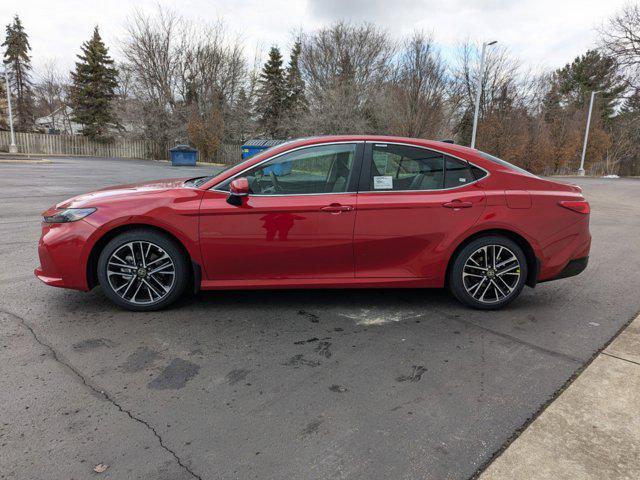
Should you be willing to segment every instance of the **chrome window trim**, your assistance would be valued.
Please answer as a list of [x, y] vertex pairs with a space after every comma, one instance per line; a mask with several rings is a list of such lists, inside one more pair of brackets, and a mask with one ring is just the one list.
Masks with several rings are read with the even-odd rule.
[[380, 193], [384, 194], [395, 193], [437, 192], [454, 190], [474, 184], [489, 177], [492, 174], [484, 168], [479, 166], [474, 163], [450, 153], [434, 148], [409, 143], [390, 141], [386, 142], [357, 140], [351, 141], [342, 141], [322, 143], [302, 146], [282, 152], [279, 154], [265, 159], [254, 165], [250, 166], [230, 177], [209, 188], [209, 190], [229, 195], [230, 192], [215, 188], [222, 183], [233, 180], [247, 171], [262, 164], [286, 154], [308, 148], [330, 145], [351, 144], [361, 144], [398, 145], [412, 147], [439, 153], [451, 157], [468, 164], [485, 172], [486, 175], [481, 178], [460, 186], [439, 189], [421, 190], [363, 190], [344, 192], [292, 193], [294, 194], [249, 194], [249, 196], [260, 197], [276, 197], [299, 196], [330, 195], [359, 194], [357, 193]]
[[[230, 194], [230, 192], [217, 189], [219, 185], [228, 181], [232, 181], [236, 178], [249, 170], [259, 166], [267, 162], [275, 159], [283, 155], [291, 153], [300, 150], [315, 147], [346, 144], [362, 144], [367, 143], [363, 140], [356, 140], [352, 141], [341, 141], [321, 143], [302, 146], [282, 152], [274, 156], [269, 157], [255, 164], [250, 166], [230, 177], [209, 188], [209, 190], [221, 193]], [[320, 192], [316, 193], [303, 193], [281, 194], [248, 194], [253, 197], [301, 196], [322, 195], [334, 195], [355, 194], [359, 192]]]
[[[445, 152], [436, 148], [427, 147], [408, 143], [389, 141], [390, 142], [383, 142], [367, 141], [364, 143], [369, 143], [375, 146], [375, 144], [388, 146], [389, 145], [398, 145], [412, 147], [439, 153], [443, 155], [451, 157], [468, 164], [485, 172], [487, 174], [481, 178], [465, 184], [453, 187], [437, 189], [419, 190], [359, 190], [358, 193], [380, 193], [387, 194], [391, 193], [432, 192], [450, 191], [468, 186], [476, 183], [489, 177], [491, 172], [467, 160], [447, 152]], [[371, 159], [373, 162], [373, 154]]]

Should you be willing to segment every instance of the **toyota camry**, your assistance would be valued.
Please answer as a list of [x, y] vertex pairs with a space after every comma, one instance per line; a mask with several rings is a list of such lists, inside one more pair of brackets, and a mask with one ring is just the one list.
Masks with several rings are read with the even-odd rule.
[[44, 212], [39, 250], [40, 265], [34, 273], [48, 285], [87, 291], [99, 285], [110, 300], [127, 310], [146, 311], [167, 307], [188, 291], [225, 289], [328, 288], [448, 288], [459, 301], [478, 309], [496, 309], [514, 300], [525, 286], [576, 275], [586, 268], [590, 248], [589, 207], [578, 186], [543, 179], [487, 153], [446, 142], [382, 136], [334, 136], [301, 139], [284, 143], [214, 175], [111, 187], [65, 200]]

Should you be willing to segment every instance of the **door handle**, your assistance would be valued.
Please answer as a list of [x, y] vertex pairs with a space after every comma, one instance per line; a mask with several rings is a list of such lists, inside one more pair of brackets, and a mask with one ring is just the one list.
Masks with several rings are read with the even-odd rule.
[[344, 205], [338, 204], [333, 204], [320, 208], [321, 212], [333, 213], [338, 213], [346, 211], [350, 211], [353, 210], [353, 206]]
[[456, 200], [452, 200], [454, 201], [443, 203], [442, 205], [443, 207], [456, 209], [459, 208], [470, 208], [474, 205], [473, 204], [472, 202]]

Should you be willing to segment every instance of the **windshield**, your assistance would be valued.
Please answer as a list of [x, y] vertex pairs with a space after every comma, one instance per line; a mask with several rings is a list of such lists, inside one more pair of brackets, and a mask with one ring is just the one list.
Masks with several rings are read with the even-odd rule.
[[185, 182], [185, 186], [192, 187], [198, 187], [202, 185], [210, 180], [232, 168], [237, 166], [239, 164], [231, 164], [233, 165], [228, 165], [213, 175], [204, 176], [192, 178], [186, 181]]
[[511, 169], [516, 171], [520, 173], [535, 177], [535, 175], [522, 168], [512, 164], [506, 161], [482, 151], [478, 151], [481, 157], [492, 162]]

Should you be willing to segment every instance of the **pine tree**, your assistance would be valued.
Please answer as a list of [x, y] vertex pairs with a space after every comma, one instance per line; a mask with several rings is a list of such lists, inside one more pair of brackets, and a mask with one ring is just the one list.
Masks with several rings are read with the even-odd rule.
[[108, 50], [101, 38], [96, 25], [91, 39], [83, 44], [81, 48], [82, 53], [78, 55], [75, 72], [72, 72], [71, 103], [73, 110], [73, 120], [82, 125], [82, 133], [92, 139], [99, 141], [110, 141], [109, 133], [111, 128], [118, 128], [118, 123], [113, 110], [113, 102], [117, 85], [117, 70], [113, 67], [114, 62], [108, 54]]
[[231, 122], [229, 129], [233, 139], [244, 143], [254, 129], [254, 122], [252, 116], [252, 104], [251, 100], [247, 94], [245, 88], [241, 88], [239, 92], [236, 100], [233, 105], [231, 113]]
[[12, 93], [15, 97], [14, 116], [15, 128], [20, 131], [28, 131], [34, 124], [34, 105], [32, 91], [32, 83], [30, 74], [31, 68], [31, 59], [29, 53], [31, 49], [27, 34], [17, 14], [12, 23], [6, 26], [6, 38], [1, 47], [5, 47], [4, 62], [9, 73]]
[[307, 100], [305, 96], [305, 83], [302, 77], [299, 65], [299, 59], [301, 52], [301, 43], [297, 40], [292, 49], [289, 64], [287, 70], [287, 86], [286, 109], [291, 115], [296, 115], [307, 109]]
[[283, 116], [285, 112], [286, 96], [286, 85], [284, 73], [282, 57], [278, 48], [274, 46], [270, 50], [268, 59], [264, 66], [259, 78], [258, 95], [258, 101], [256, 107], [260, 126], [264, 129], [265, 132], [274, 137], [278, 137], [282, 134], [281, 127]]
[[573, 62], [556, 71], [554, 77], [557, 83], [558, 92], [562, 102], [574, 106], [579, 109], [587, 108], [591, 91], [599, 91], [598, 100], [601, 107], [602, 117], [605, 122], [613, 115], [619, 97], [624, 91], [626, 87], [624, 80], [620, 74], [616, 61], [611, 57], [602, 54], [596, 50], [589, 50], [585, 54], [575, 58]]

